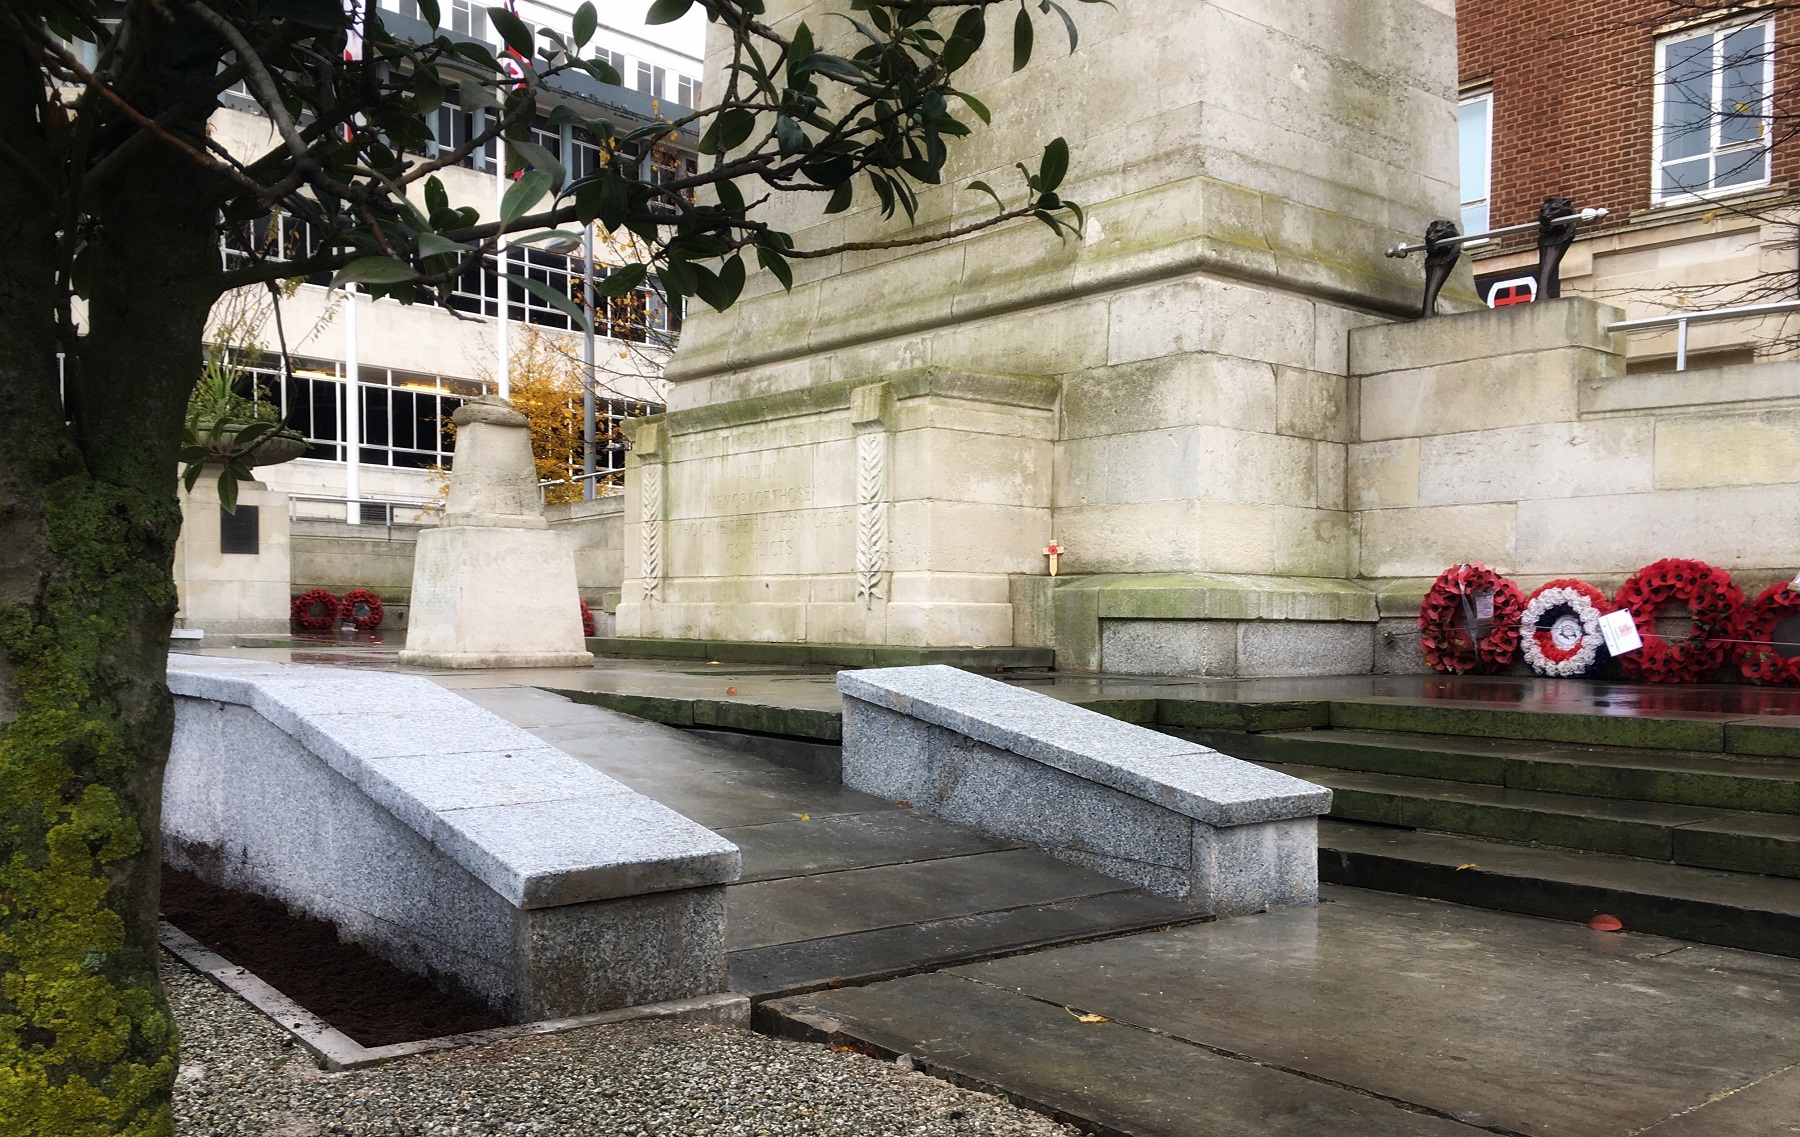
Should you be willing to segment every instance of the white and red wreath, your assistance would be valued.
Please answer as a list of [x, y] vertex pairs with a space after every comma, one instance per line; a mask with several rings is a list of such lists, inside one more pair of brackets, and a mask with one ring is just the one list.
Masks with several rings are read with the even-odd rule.
[[1606, 656], [1600, 619], [1614, 608], [1604, 593], [1577, 579], [1558, 579], [1540, 586], [1527, 599], [1519, 624], [1521, 653], [1533, 673], [1547, 677], [1578, 677], [1590, 674]]

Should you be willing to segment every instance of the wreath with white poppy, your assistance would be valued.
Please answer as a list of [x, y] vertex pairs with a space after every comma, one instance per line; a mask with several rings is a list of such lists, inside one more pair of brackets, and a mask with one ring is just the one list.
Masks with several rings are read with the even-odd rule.
[[1550, 581], [1533, 592], [1527, 600], [1519, 624], [1521, 654], [1534, 674], [1547, 677], [1578, 677], [1590, 674], [1606, 657], [1600, 619], [1613, 608], [1605, 594], [1576, 578]]

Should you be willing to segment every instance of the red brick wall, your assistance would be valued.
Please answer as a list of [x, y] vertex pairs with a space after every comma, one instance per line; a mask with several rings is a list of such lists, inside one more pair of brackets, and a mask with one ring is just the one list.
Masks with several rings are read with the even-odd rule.
[[[1634, 0], [1457, 0], [1459, 71], [1463, 83], [1490, 83], [1494, 92], [1491, 224], [1496, 227], [1533, 220], [1546, 194], [1570, 197], [1578, 207], [1601, 206], [1612, 211], [1607, 223], [1617, 225], [1651, 204], [1653, 88], [1658, 28], [1693, 16], [1698, 9], [1748, 12], [1747, 5]], [[1775, 36], [1777, 46], [1773, 181], [1793, 183], [1800, 172], [1800, 145], [1782, 137], [1800, 125], [1800, 85], [1794, 46], [1800, 42], [1800, 6], [1777, 4]]]

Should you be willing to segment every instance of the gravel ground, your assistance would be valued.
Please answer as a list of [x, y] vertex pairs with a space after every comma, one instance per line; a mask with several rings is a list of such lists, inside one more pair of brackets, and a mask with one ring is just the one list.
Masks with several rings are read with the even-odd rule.
[[823, 1137], [1071, 1137], [1077, 1131], [981, 1094], [854, 1053], [768, 1038], [746, 1030], [675, 1023], [620, 1024], [433, 1054], [360, 1071], [325, 1074], [288, 1037], [249, 1005], [165, 955], [164, 976], [184, 1044], [175, 1097], [177, 1137], [473, 1137], [491, 1134], [541, 1134], [559, 1137], [750, 1137], [804, 1135]]

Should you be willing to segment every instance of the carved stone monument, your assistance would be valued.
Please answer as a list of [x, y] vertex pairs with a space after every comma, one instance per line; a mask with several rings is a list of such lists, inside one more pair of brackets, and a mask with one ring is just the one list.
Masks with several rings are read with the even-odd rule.
[[441, 524], [420, 534], [415, 558], [410, 619], [402, 663], [452, 668], [587, 666], [593, 662], [583, 643], [573, 549], [567, 535], [549, 529], [539, 500], [526, 418], [499, 397], [485, 396], [466, 404], [454, 414], [457, 436], [449, 499]]

